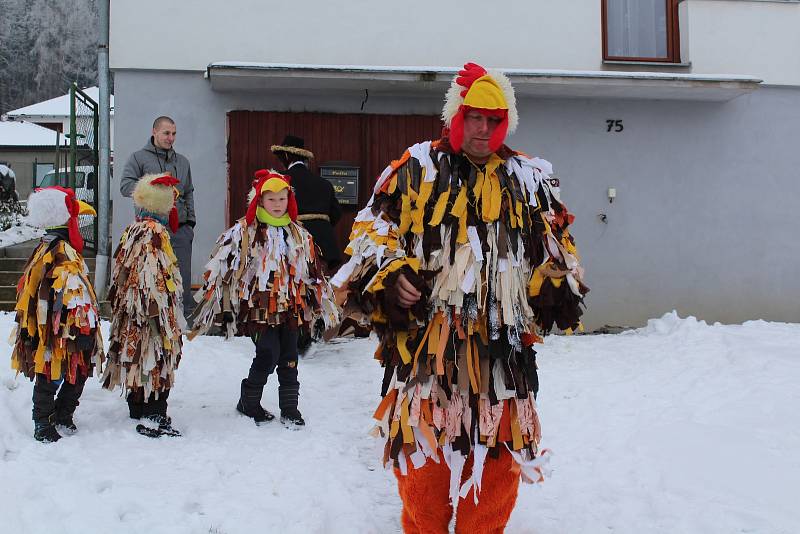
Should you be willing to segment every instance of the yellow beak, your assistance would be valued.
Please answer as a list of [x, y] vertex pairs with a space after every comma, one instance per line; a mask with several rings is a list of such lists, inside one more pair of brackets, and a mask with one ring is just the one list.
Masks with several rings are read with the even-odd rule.
[[97, 216], [95, 209], [90, 205], [84, 202], [79, 200], [78, 202], [79, 206], [79, 215], [86, 215]]

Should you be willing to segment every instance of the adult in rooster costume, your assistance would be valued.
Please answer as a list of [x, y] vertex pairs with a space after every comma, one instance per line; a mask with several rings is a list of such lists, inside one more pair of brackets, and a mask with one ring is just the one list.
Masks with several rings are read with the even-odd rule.
[[77, 431], [73, 417], [86, 381], [96, 367], [100, 370], [103, 360], [103, 343], [100, 330], [97, 301], [82, 254], [84, 244], [78, 222], [81, 215], [97, 215], [92, 207], [77, 199], [73, 190], [59, 187], [36, 189], [28, 199], [28, 221], [31, 225], [46, 229], [46, 234], [32, 253], [17, 286], [15, 341], [12, 356], [12, 368], [35, 381], [33, 392], [34, 438], [42, 442], [55, 442], [61, 438], [57, 426], [65, 433], [71, 434]]
[[550, 176], [550, 163], [508, 148], [503, 142], [518, 124], [513, 88], [505, 75], [468, 62], [451, 83], [442, 115], [446, 127], [442, 139], [415, 144], [388, 166], [377, 181], [372, 199], [356, 217], [347, 251], [352, 257], [332, 279], [332, 285], [349, 290], [348, 307], [369, 318], [381, 341], [374, 355], [385, 369], [381, 401], [375, 411], [376, 433], [386, 439], [384, 462], [393, 464], [403, 505], [401, 522], [406, 533], [444, 533], [455, 516], [455, 532], [502, 532], [514, 506], [520, 481], [542, 481], [547, 452], [540, 449], [541, 431], [535, 403], [538, 381], [534, 344], [555, 326], [567, 332], [579, 327], [582, 297], [587, 291], [569, 226], [573, 218], [560, 198], [558, 181]]
[[297, 343], [298, 329], [312, 325], [319, 318], [328, 328], [338, 322], [338, 312], [319, 252], [310, 233], [297, 222], [298, 210], [289, 177], [272, 171], [260, 170], [256, 172], [246, 215], [220, 236], [206, 266], [203, 289], [195, 295], [199, 303], [194, 314], [194, 329], [189, 339], [205, 332], [214, 324], [224, 326], [226, 338], [241, 335], [250, 336], [255, 345], [255, 355], [247, 377], [242, 380], [237, 410], [260, 425], [273, 419], [274, 415], [261, 406], [262, 393], [269, 376], [277, 369], [281, 422], [289, 428], [299, 428], [306, 423], [298, 409], [299, 393]]
[[108, 354], [108, 364], [102, 377], [103, 387], [112, 390], [119, 386], [126, 392], [130, 417], [141, 422], [136, 427], [138, 432], [149, 437], [177, 436], [181, 433], [172, 426], [172, 420], [167, 414], [167, 401], [174, 382], [174, 374], [180, 362], [182, 346], [182, 333], [187, 329], [182, 309], [182, 280], [176, 257], [172, 249], [168, 227], [175, 231], [179, 222], [174, 202], [178, 194], [174, 176], [166, 175], [146, 175], [139, 179], [132, 196], [138, 213], [137, 219], [124, 230], [115, 252], [108, 297], [113, 311]]

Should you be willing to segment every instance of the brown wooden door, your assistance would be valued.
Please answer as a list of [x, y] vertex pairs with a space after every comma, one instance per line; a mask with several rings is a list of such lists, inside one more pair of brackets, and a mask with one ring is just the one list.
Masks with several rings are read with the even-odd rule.
[[[316, 157], [311, 161], [312, 170], [318, 172], [317, 166], [328, 161], [348, 161], [360, 167], [359, 197], [359, 209], [365, 205], [369, 198], [376, 179], [392, 159], [397, 159], [408, 146], [420, 141], [439, 138], [441, 131], [441, 118], [433, 115], [385, 115], [233, 111], [228, 113], [228, 224], [244, 215], [246, 208], [246, 199], [255, 171], [262, 168], [283, 169], [280, 163], [270, 150], [271, 145], [280, 144], [287, 133], [304, 138], [306, 148], [312, 151]], [[357, 209], [343, 207], [344, 214], [336, 229], [340, 246], [344, 249]]]

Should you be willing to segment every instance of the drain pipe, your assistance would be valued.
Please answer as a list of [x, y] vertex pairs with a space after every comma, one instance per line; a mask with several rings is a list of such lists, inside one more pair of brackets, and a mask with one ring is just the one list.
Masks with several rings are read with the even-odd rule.
[[100, 37], [98, 45], [99, 105], [99, 176], [98, 185], [99, 189], [98, 204], [98, 242], [95, 271], [95, 290], [99, 300], [105, 300], [107, 289], [108, 270], [111, 249], [110, 242], [111, 207], [110, 196], [110, 90], [109, 57], [109, 16], [110, 0], [99, 0], [98, 5], [99, 11]]

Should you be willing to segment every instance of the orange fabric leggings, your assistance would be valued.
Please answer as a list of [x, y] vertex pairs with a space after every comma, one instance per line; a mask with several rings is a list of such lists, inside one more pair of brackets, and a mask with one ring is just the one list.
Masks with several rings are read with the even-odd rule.
[[[394, 469], [403, 506], [401, 521], [405, 534], [446, 534], [454, 511], [449, 500], [450, 471], [440, 452], [440, 460], [438, 464], [429, 459], [423, 467], [415, 470], [409, 462], [407, 475], [403, 476], [398, 468]], [[503, 450], [497, 459], [486, 457], [478, 505], [474, 504], [472, 491], [464, 498], [459, 500], [456, 515], [455, 532], [475, 534], [502, 534], [516, 502], [520, 476], [512, 457], [507, 450]], [[473, 458], [470, 454], [463, 471], [462, 482], [471, 474]]]

